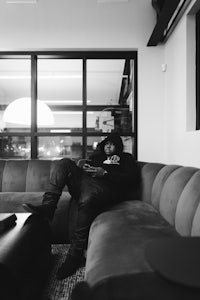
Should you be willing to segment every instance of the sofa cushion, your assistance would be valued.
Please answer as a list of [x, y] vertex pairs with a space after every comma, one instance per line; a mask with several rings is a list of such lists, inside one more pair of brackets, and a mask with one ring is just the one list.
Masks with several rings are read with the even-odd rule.
[[93, 291], [94, 299], [97, 300], [161, 300], [175, 300], [179, 299], [184, 300], [200, 300], [200, 290], [197, 288], [189, 288], [185, 286], [166, 280], [155, 272], [142, 272], [140, 273], [128, 274], [119, 276], [111, 277], [100, 283], [96, 285]]
[[26, 176], [27, 172], [28, 162], [27, 160], [9, 160], [5, 162], [5, 166], [3, 163], [4, 169], [2, 175], [2, 184], [1, 188], [2, 192], [23, 192], [25, 191], [26, 181]]
[[[58, 203], [58, 207], [57, 208], [51, 225], [53, 233], [53, 243], [64, 243], [69, 242], [68, 230], [69, 214], [69, 210], [71, 198], [70, 194], [67, 192], [63, 192]], [[25, 212], [22, 206], [23, 203], [41, 204], [44, 192], [0, 192], [0, 212], [7, 212], [11, 213], [14, 212], [16, 213]]]
[[[183, 192], [189, 182], [193, 176], [198, 170], [198, 169], [191, 167], [180, 167], [175, 170], [170, 175], [167, 179], [163, 187], [162, 192], [160, 198], [160, 203], [159, 208], [160, 212], [162, 215], [170, 224], [175, 225], [175, 219], [177, 206]], [[187, 193], [188, 197], [189, 196], [191, 195]]]
[[175, 225], [176, 229], [181, 235], [188, 236], [199, 236], [200, 234], [200, 219], [198, 215], [198, 211], [200, 202], [200, 190], [199, 186], [200, 180], [200, 171], [198, 171], [194, 173], [194, 174], [187, 183], [184, 188], [179, 198], [179, 199], [176, 210], [175, 219]]
[[175, 230], [159, 213], [152, 205], [141, 201], [126, 201], [114, 207], [110, 210], [101, 214], [96, 218], [91, 226], [88, 245], [86, 267], [86, 279], [91, 286], [104, 282], [109, 278], [120, 276], [134, 275], [136, 273], [152, 272], [151, 268], [145, 258], [144, 251], [147, 243], [154, 239], [173, 236], [177, 236], [178, 234]]
[[1, 192], [0, 195], [0, 212], [16, 212], [16, 213], [20, 212], [24, 212], [22, 205], [24, 203], [41, 204], [43, 192]]

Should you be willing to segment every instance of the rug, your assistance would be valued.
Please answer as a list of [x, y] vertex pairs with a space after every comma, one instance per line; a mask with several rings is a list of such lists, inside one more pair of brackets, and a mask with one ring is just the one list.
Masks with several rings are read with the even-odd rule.
[[57, 280], [56, 278], [56, 274], [58, 269], [64, 261], [69, 248], [69, 245], [63, 244], [53, 244], [52, 247], [52, 268], [44, 288], [44, 291], [42, 296], [42, 300], [69, 300], [70, 298], [71, 293], [77, 282], [85, 280], [84, 279], [84, 277], [85, 267], [82, 267], [77, 270], [75, 274], [63, 280]]

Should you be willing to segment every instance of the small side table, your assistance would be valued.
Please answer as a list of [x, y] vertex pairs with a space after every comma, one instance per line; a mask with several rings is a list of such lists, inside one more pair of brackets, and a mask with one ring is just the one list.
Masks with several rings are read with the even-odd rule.
[[155, 272], [156, 272], [164, 278], [176, 283], [192, 288], [200, 288], [200, 237], [174, 237], [172, 238], [166, 238], [155, 240], [149, 243], [145, 250], [146, 259]]

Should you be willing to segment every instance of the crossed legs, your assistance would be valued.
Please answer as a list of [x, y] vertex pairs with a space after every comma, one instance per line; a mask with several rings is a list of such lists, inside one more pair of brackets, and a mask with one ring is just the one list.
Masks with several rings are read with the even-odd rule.
[[55, 169], [52, 173], [48, 190], [44, 193], [42, 205], [38, 206], [28, 204], [24, 204], [24, 208], [29, 211], [40, 214], [52, 220], [58, 202], [63, 189], [66, 184], [72, 197], [77, 201], [78, 209], [77, 221], [73, 236], [72, 243], [65, 261], [58, 271], [57, 278], [62, 279], [71, 275], [80, 267], [84, 260], [84, 251], [87, 247], [88, 236], [91, 223], [97, 215], [112, 203], [113, 196], [105, 184], [103, 184], [101, 180], [95, 179], [89, 176], [81, 169], [77, 166], [75, 162], [66, 158], [59, 161]]

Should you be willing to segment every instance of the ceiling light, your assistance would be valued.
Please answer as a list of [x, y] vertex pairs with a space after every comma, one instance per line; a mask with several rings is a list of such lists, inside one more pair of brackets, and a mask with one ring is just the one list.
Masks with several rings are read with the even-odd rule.
[[[67, 104], [81, 104], [84, 102], [81, 100], [43, 100], [43, 102], [44, 102], [51, 105], [52, 104], [60, 105]], [[88, 100], [87, 99], [87, 103], [89, 103], [92, 101]]]
[[36, 4], [37, 2], [37, 0], [6, 0], [6, 3], [9, 4]]
[[[68, 74], [65, 72], [51, 72], [45, 73], [47, 72], [41, 73], [41, 71], [38, 75], [38, 79], [80, 79], [82, 78], [82, 74], [81, 73], [73, 74], [68, 73]], [[1, 72], [0, 79], [8, 80], [13, 79], [31, 79], [31, 74], [27, 72], [13, 73], [15, 72]]]
[[0, 75], [0, 79], [6, 80], [9, 79], [7, 80], [14, 79], [31, 79], [31, 76], [29, 75]]
[[[31, 98], [26, 97], [28, 98], [20, 98], [15, 100], [9, 104], [6, 108], [4, 112], [3, 119], [4, 122], [25, 125], [30, 126], [31, 124]], [[54, 118], [51, 110], [48, 106], [47, 104], [40, 100], [37, 100], [37, 124], [38, 126], [42, 126], [53, 125], [54, 123]]]
[[71, 133], [71, 129], [53, 129], [49, 131], [52, 133]]
[[[72, 115], [75, 115], [80, 114], [78, 115], [82, 114], [82, 111], [53, 111], [53, 114], [56, 115], [68, 115], [66, 114], [70, 115], [68, 114]], [[93, 114], [93, 112], [91, 111], [89, 112], [86, 113], [88, 114]]]

